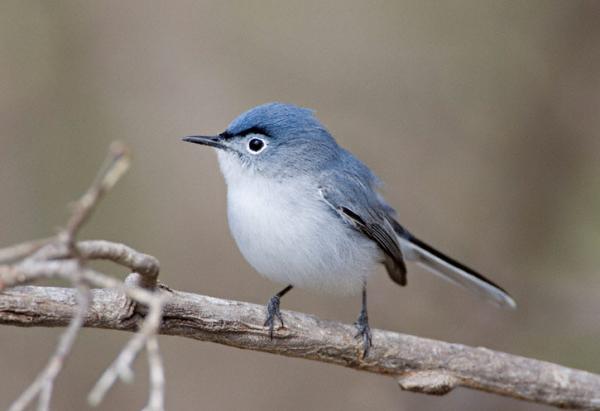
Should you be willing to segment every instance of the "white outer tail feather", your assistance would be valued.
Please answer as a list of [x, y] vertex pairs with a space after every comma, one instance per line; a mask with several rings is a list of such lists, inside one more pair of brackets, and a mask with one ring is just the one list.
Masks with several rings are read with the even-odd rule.
[[505, 308], [516, 309], [516, 301], [502, 290], [476, 277], [460, 268], [455, 266], [402, 237], [398, 236], [399, 241], [403, 255], [408, 261], [412, 261], [425, 268], [434, 274], [452, 283], [463, 287], [474, 292], [480, 296], [501, 307]]

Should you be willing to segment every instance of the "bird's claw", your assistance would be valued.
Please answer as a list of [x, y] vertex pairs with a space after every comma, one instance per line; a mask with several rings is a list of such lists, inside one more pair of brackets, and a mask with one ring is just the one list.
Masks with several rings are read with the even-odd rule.
[[269, 300], [267, 307], [267, 316], [263, 326], [269, 327], [269, 335], [271, 339], [273, 339], [274, 333], [274, 329], [276, 320], [279, 320], [281, 327], [284, 327], [284, 324], [280, 310], [280, 297], [276, 295]]
[[370, 328], [368, 321], [368, 317], [363, 310], [357, 320], [354, 324], [358, 332], [355, 334], [355, 338], [361, 338], [363, 345], [363, 353], [362, 358], [366, 358], [372, 345], [372, 336]]

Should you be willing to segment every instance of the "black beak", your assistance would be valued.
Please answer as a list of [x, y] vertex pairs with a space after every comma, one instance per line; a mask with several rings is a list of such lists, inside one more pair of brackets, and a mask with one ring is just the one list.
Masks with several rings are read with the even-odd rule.
[[189, 136], [182, 138], [182, 141], [194, 143], [208, 146], [220, 149], [228, 149], [228, 147], [224, 144], [222, 136], [216, 135], [218, 136]]

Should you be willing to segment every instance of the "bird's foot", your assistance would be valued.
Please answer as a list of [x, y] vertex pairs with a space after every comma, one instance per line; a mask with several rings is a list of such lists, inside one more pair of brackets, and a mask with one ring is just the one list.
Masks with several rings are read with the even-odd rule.
[[274, 329], [276, 320], [279, 320], [281, 327], [284, 327], [284, 324], [280, 310], [280, 295], [274, 295], [269, 301], [267, 305], [267, 316], [263, 326], [269, 327], [269, 335], [271, 339], [273, 339]]
[[357, 330], [355, 337], [362, 339], [363, 347], [363, 353], [362, 358], [366, 358], [370, 349], [372, 345], [372, 336], [370, 328], [368, 321], [368, 316], [366, 310], [362, 310], [357, 320], [354, 324]]

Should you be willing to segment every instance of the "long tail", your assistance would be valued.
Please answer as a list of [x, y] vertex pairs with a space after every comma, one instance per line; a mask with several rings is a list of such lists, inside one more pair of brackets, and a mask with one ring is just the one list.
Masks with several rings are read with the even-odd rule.
[[422, 241], [413, 236], [401, 227], [402, 231], [398, 233], [403, 255], [408, 261], [413, 261], [427, 269], [433, 273], [446, 280], [466, 288], [502, 307], [512, 309], [516, 308], [516, 304], [512, 297], [502, 288], [490, 280], [468, 267], [438, 251]]

